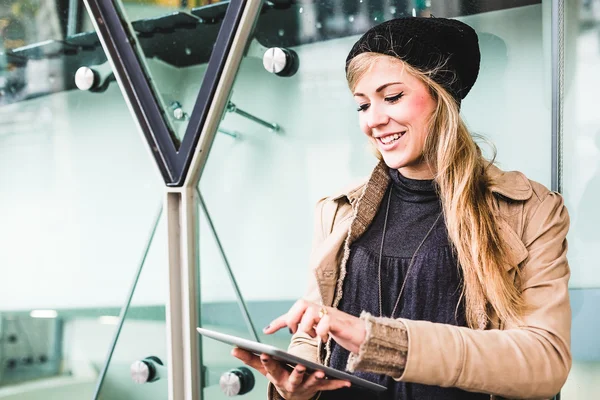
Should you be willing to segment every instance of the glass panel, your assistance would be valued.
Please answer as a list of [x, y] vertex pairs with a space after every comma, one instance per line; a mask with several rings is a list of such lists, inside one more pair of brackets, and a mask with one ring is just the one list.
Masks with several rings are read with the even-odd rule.
[[[162, 247], [167, 241], [165, 218], [162, 218], [150, 248], [147, 260], [154, 260], [143, 267], [114, 350], [98, 395], [98, 400], [133, 400], [151, 399], [162, 400], [168, 398], [167, 351], [166, 322], [166, 301], [168, 297], [168, 263], [166, 255]], [[140, 371], [133, 366], [136, 361], [143, 361], [147, 364], [145, 368], [155, 369], [155, 373], [150, 382], [140, 383], [134, 382], [134, 370]]]
[[[496, 147], [498, 164], [502, 169], [522, 171], [531, 179], [550, 187], [551, 181], [551, 119], [550, 4], [550, 0], [541, 4], [482, 13], [459, 18], [475, 28], [478, 34], [482, 58], [480, 70], [476, 84], [464, 101], [461, 111], [471, 131], [487, 139]], [[497, 5], [504, 2], [488, 2], [466, 1], [461, 3], [467, 7], [476, 8], [486, 4]], [[491, 157], [490, 147], [484, 144], [487, 156]], [[523, 1], [518, 3], [527, 4], [532, 2]], [[518, 137], [519, 146], [514, 145]]]
[[[0, 398], [54, 398], [66, 400], [91, 399], [115, 332], [114, 320], [125, 300], [162, 196], [162, 184], [117, 86], [112, 84], [103, 92], [83, 92], [75, 89], [74, 76], [79, 66], [103, 63], [106, 59], [83, 7], [75, 10], [65, 8], [67, 1], [28, 0], [24, 1], [0, 0], [0, 221], [0, 266], [3, 278], [0, 283]], [[151, 262], [164, 262], [157, 254], [166, 249], [159, 244]], [[164, 291], [156, 296], [162, 302]]]
[[205, 1], [145, 0], [118, 0], [125, 17], [129, 21], [139, 41], [144, 58], [142, 62], [145, 68], [167, 118], [167, 124], [172, 130], [172, 136], [177, 148], [186, 132], [189, 117], [194, 107], [209, 59], [229, 3], [228, 1]]
[[[256, 327], [262, 327], [304, 294], [313, 225], [314, 206], [318, 199], [334, 193], [368, 174], [376, 163], [359, 128], [355, 103], [348, 89], [344, 73], [344, 63], [349, 50], [362, 32], [382, 20], [404, 15], [458, 16], [475, 27], [481, 37], [483, 58], [480, 79], [463, 105], [463, 112], [472, 129], [496, 143], [502, 167], [519, 169], [548, 185], [550, 181], [550, 112], [549, 49], [543, 32], [549, 32], [550, 15], [542, 4], [509, 8], [502, 2], [482, 2], [326, 1], [304, 1], [286, 5], [266, 6], [258, 19], [253, 39], [239, 69], [231, 95], [231, 102], [250, 115], [281, 127], [277, 133], [247, 115], [226, 112], [199, 184]], [[299, 61], [298, 72], [289, 77], [278, 76], [264, 68], [262, 55], [272, 46], [294, 51]], [[221, 272], [218, 251], [203, 246], [200, 261], [201, 277], [210, 283], [219, 281]], [[206, 366], [236, 363], [223, 349], [220, 360], [205, 359]], [[203, 296], [204, 318], [221, 315], [215, 310], [209, 317], [211, 297]], [[528, 145], [515, 148], [513, 142], [527, 140]], [[201, 236], [206, 237], [208, 228], [201, 222]], [[217, 287], [209, 287], [213, 294], [219, 294]], [[482, 104], [493, 105], [483, 112]], [[240, 332], [247, 332], [240, 322]]]
[[[220, 237], [207, 218], [216, 205], [200, 204], [200, 244], [201, 264], [206, 267], [200, 269], [200, 286], [201, 326], [210, 329], [217, 329], [224, 332], [254, 340], [255, 336], [247, 324], [242, 305], [237, 298], [233, 283], [227, 271], [227, 256], [236, 250], [220, 242]], [[219, 379], [223, 373], [244, 366], [240, 361], [230, 356], [231, 347], [208, 338], [201, 337], [203, 366], [205, 370], [205, 378], [203, 396], [207, 399], [215, 399], [226, 398], [219, 387]], [[272, 337], [266, 338], [261, 333], [262, 327], [268, 323], [270, 316], [267, 308], [252, 302], [250, 312], [260, 341], [285, 347], [289, 341], [289, 334], [279, 334]], [[255, 382], [254, 388], [245, 398], [263, 400], [267, 382], [263, 376], [253, 371]], [[218, 221], [210, 221], [216, 225]]]
[[597, 378], [600, 373], [600, 343], [592, 332], [597, 332], [600, 327], [597, 306], [600, 300], [600, 275], [598, 267], [600, 236], [598, 232], [599, 213], [597, 207], [600, 200], [600, 116], [597, 110], [598, 102], [595, 95], [600, 88], [600, 78], [597, 73], [600, 66], [600, 42], [598, 32], [600, 25], [600, 4], [596, 1], [566, 2], [565, 11], [564, 84], [562, 170], [563, 193], [571, 218], [571, 226], [569, 234], [569, 260], [572, 270], [570, 283], [572, 288], [571, 296], [573, 315], [572, 339], [573, 365], [567, 384], [563, 390], [564, 398], [596, 398], [600, 392], [600, 384]]

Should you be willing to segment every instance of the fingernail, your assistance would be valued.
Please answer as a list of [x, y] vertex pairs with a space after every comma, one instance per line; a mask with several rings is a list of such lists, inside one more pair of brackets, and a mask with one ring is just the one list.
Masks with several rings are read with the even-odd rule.
[[291, 328], [288, 328], [290, 334], [294, 334], [294, 333]]
[[264, 330], [262, 331], [265, 331], [269, 329], [270, 327], [270, 325], [268, 325], [262, 329]]

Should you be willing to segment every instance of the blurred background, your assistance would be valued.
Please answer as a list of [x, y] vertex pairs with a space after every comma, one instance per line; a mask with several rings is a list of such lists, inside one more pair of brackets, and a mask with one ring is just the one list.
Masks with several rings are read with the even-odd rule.
[[[200, 219], [199, 299], [202, 325], [252, 338], [240, 302], [258, 329], [303, 295], [312, 233], [313, 208], [317, 200], [368, 174], [375, 162], [359, 129], [354, 103], [344, 79], [344, 58], [361, 33], [384, 20], [402, 16], [456, 17], [476, 28], [483, 56], [479, 79], [461, 109], [469, 128], [494, 143], [500, 168], [519, 170], [550, 188], [552, 180], [552, 33], [561, 27], [564, 34], [563, 96], [559, 99], [562, 124], [560, 183], [572, 220], [569, 236], [573, 317], [573, 369], [562, 394], [563, 399], [597, 398], [600, 390], [600, 342], [595, 337], [600, 321], [594, 310], [600, 299], [600, 238], [598, 205], [600, 201], [600, 116], [597, 97], [600, 86], [600, 0], [565, 0], [563, 25], [552, 25], [551, 1], [487, 0], [274, 0], [265, 2], [249, 41], [198, 188], [201, 194]], [[0, 0], [0, 399], [163, 399], [167, 398], [165, 311], [168, 267], [166, 230], [163, 210], [164, 184], [115, 78], [82, 0]], [[125, 23], [140, 45], [138, 51], [177, 147], [181, 143], [230, 1], [114, 0]], [[225, 399], [218, 385], [220, 375], [239, 366], [225, 347], [205, 340], [203, 349], [204, 399]], [[297, 72], [282, 77], [264, 68], [264, 53], [273, 47], [294, 51]], [[131, 366], [142, 359], [153, 368], [152, 383], [133, 383]], [[266, 381], [256, 375], [256, 386], [245, 398], [264, 399]], [[283, 333], [260, 340], [286, 348], [289, 334]]]

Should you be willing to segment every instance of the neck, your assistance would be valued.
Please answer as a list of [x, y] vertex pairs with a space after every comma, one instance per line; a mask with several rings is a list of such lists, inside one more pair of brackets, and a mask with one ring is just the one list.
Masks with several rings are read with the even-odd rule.
[[398, 169], [401, 175], [407, 178], [417, 180], [430, 180], [434, 179], [434, 171], [426, 164], [422, 164], [418, 166], [408, 166], [402, 167]]

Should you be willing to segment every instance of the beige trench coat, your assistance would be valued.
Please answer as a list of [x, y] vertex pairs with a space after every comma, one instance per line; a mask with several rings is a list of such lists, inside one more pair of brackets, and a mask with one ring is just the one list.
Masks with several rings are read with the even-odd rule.
[[[550, 398], [559, 392], [567, 377], [571, 366], [570, 339], [571, 315], [568, 288], [570, 272], [566, 256], [567, 250], [566, 236], [569, 225], [569, 217], [561, 196], [538, 183], [528, 180], [521, 172], [505, 172], [492, 165], [488, 171], [493, 183], [491, 189], [496, 196], [500, 233], [510, 251], [506, 266], [509, 273], [514, 275], [516, 268], [520, 268], [522, 296], [529, 310], [520, 326], [507, 326], [493, 316], [490, 322], [475, 329], [430, 322], [401, 319], [407, 329], [409, 341], [408, 354], [403, 375], [394, 378], [402, 381], [441, 386], [491, 394], [491, 398], [513, 398], [536, 399]], [[389, 182], [386, 166], [380, 162], [367, 181], [337, 195], [320, 200], [316, 208], [314, 240], [310, 263], [309, 286], [305, 298], [310, 301], [333, 307], [337, 306], [342, 296], [342, 287], [350, 244], [364, 232], [373, 219]], [[288, 351], [301, 357], [318, 362], [326, 358], [329, 346], [321, 346], [317, 340], [298, 332], [292, 339]], [[268, 393], [271, 399], [279, 398], [271, 385]]]

